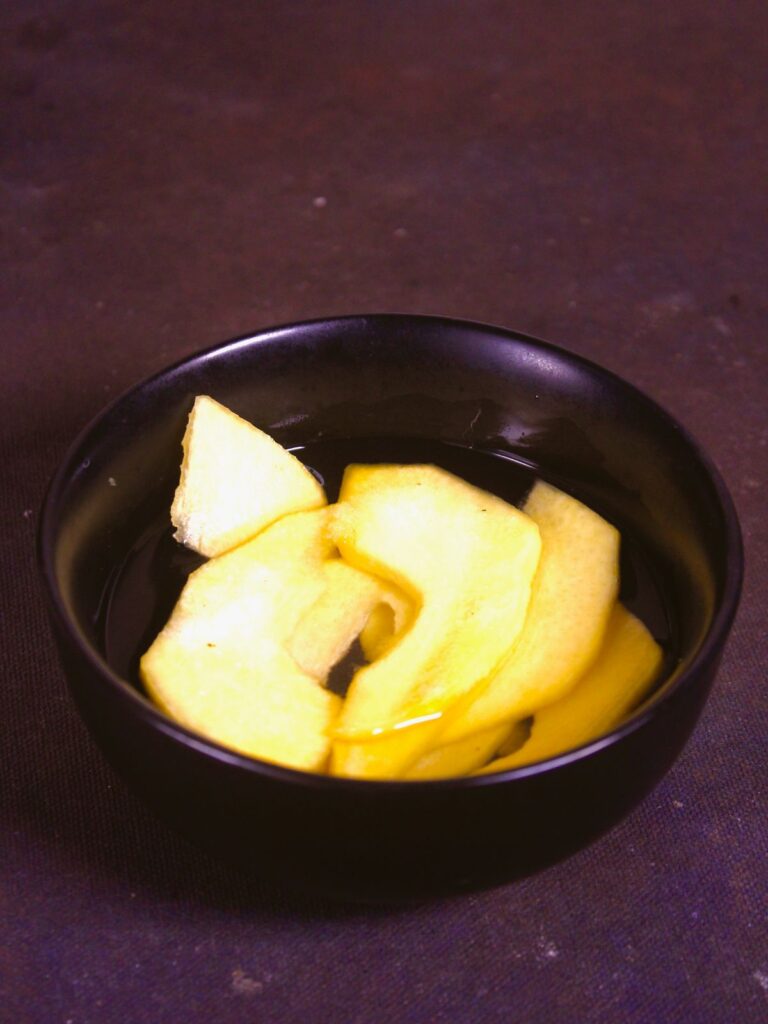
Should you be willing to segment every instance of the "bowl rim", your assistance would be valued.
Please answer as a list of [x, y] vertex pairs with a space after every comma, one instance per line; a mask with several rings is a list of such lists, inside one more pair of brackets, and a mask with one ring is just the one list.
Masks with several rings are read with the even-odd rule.
[[[223, 764], [287, 784], [300, 784], [306, 788], [377, 792], [451, 791], [497, 786], [554, 772], [567, 765], [586, 760], [603, 749], [615, 745], [653, 719], [678, 692], [696, 684], [700, 672], [724, 644], [738, 608], [744, 573], [743, 541], [735, 505], [719, 469], [694, 436], [676, 418], [638, 386], [597, 363], [566, 348], [513, 329], [476, 320], [429, 314], [401, 313], [364, 313], [312, 318], [258, 329], [196, 350], [140, 380], [121, 393], [85, 424], [65, 451], [45, 490], [37, 531], [37, 558], [50, 612], [58, 626], [94, 670], [138, 716], [172, 740]], [[616, 727], [598, 738], [553, 757], [514, 768], [484, 774], [423, 780], [355, 779], [292, 768], [233, 751], [179, 724], [166, 715], [129, 681], [119, 676], [86, 638], [67, 611], [55, 570], [57, 511], [75, 467], [82, 462], [81, 450], [92, 433], [122, 405], [147, 388], [153, 389], [185, 368], [222, 358], [240, 349], [261, 346], [319, 328], [366, 326], [372, 321], [472, 330], [495, 336], [505, 342], [531, 346], [631, 392], [647, 406], [650, 412], [678, 435], [690, 450], [714, 489], [723, 522], [725, 542], [725, 573], [721, 596], [708, 629], [687, 667], [672, 674], [660, 689]]]

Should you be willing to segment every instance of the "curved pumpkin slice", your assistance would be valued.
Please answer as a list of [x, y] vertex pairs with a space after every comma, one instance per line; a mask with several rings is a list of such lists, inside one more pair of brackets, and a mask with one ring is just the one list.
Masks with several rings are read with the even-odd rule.
[[617, 603], [610, 619], [603, 645], [594, 663], [565, 697], [535, 714], [530, 737], [521, 748], [481, 769], [479, 773], [498, 772], [544, 760], [588, 743], [614, 728], [641, 700], [657, 677], [662, 659], [661, 649], [642, 622], [621, 605]]
[[169, 621], [140, 662], [140, 674], [149, 694], [175, 721], [238, 752], [298, 768], [318, 770], [324, 766], [330, 747], [329, 733], [342, 702], [296, 663], [287, 647], [302, 616], [320, 599], [327, 584], [322, 567], [335, 550], [327, 532], [329, 510], [323, 509], [285, 517], [247, 543], [204, 564], [190, 576]]
[[319, 483], [303, 464], [268, 435], [208, 396], [197, 396], [191, 411], [183, 441], [183, 457], [180, 480], [172, 505], [171, 520], [176, 529], [175, 539], [202, 554], [211, 557], [221, 554], [248, 540], [286, 514], [318, 508], [326, 504], [325, 494]]
[[619, 590], [619, 533], [611, 524], [578, 500], [542, 481], [537, 481], [522, 509], [540, 528], [542, 547], [526, 621], [517, 646], [468, 708], [446, 724], [440, 741], [450, 743], [507, 721], [518, 720], [559, 699], [574, 685], [597, 655]]
[[334, 772], [365, 777], [398, 777], [429, 745], [437, 721], [453, 703], [463, 699], [495, 669], [517, 639], [524, 620], [540, 548], [539, 531], [531, 519], [512, 506], [434, 466], [375, 466], [349, 466], [332, 520], [332, 534], [344, 558], [353, 565], [396, 583], [414, 602], [418, 616], [405, 634], [385, 655], [357, 672], [353, 679], [334, 735], [339, 742], [333, 758]]

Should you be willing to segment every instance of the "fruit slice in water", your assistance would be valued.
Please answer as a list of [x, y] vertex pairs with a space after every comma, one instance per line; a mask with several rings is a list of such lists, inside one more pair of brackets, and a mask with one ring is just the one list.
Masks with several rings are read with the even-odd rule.
[[603, 645], [595, 661], [565, 697], [535, 714], [530, 737], [520, 749], [507, 756], [492, 761], [481, 773], [502, 771], [547, 759], [587, 743], [611, 730], [639, 703], [657, 677], [662, 660], [662, 651], [642, 622], [617, 602], [610, 618]]
[[285, 517], [247, 543], [203, 565], [190, 576], [168, 623], [140, 661], [140, 675], [150, 695], [175, 721], [236, 751], [299, 768], [319, 770], [325, 765], [330, 745], [329, 733], [341, 705], [340, 698], [323, 688], [314, 677], [302, 669], [288, 651], [288, 643], [302, 617], [320, 600], [328, 584], [322, 567], [335, 550], [328, 533], [328, 508]]
[[208, 396], [197, 396], [191, 411], [183, 441], [183, 457], [180, 480], [172, 505], [171, 520], [176, 529], [175, 538], [199, 553], [212, 558], [248, 540], [281, 517], [290, 513], [318, 508], [326, 504], [326, 497], [320, 484], [303, 464], [269, 436]]
[[597, 655], [619, 588], [619, 533], [613, 526], [578, 500], [545, 482], [537, 481], [522, 509], [539, 526], [542, 548], [526, 619], [518, 644], [474, 700], [461, 714], [446, 721], [442, 742], [450, 743], [508, 721], [523, 719], [536, 710], [559, 699], [577, 681]]
[[396, 583], [411, 599], [418, 610], [414, 623], [384, 656], [355, 673], [337, 727], [333, 766], [335, 773], [367, 777], [399, 777], [429, 745], [436, 721], [449, 706], [466, 696], [494, 670], [516, 640], [524, 620], [540, 549], [539, 531], [531, 519], [512, 506], [434, 466], [350, 466], [344, 476], [339, 505], [334, 509], [332, 532], [343, 557], [352, 565]]

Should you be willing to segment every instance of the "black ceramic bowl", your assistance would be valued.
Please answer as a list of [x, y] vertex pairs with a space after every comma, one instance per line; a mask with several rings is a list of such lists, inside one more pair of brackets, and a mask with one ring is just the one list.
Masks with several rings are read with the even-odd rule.
[[[316, 321], [264, 331], [197, 354], [132, 389], [84, 431], [50, 485], [41, 524], [40, 559], [62, 661], [78, 707], [105, 754], [125, 779], [164, 820], [215, 854], [275, 880], [349, 897], [407, 898], [494, 884], [532, 872], [573, 852], [615, 823], [657, 782], [681, 750], [706, 699], [737, 604], [743, 567], [739, 530], [729, 495], [710, 462], [680, 426], [648, 398], [612, 374], [563, 350], [502, 329], [441, 318], [385, 315]], [[344, 458], [377, 450], [385, 458], [457, 460], [479, 484], [506, 480], [513, 492], [536, 472], [570, 490], [617, 523], [624, 537], [623, 598], [643, 614], [667, 649], [667, 673], [652, 700], [613, 733], [554, 760], [497, 775], [423, 783], [362, 782], [302, 773], [234, 754], [176, 725], [148, 702], [131, 674], [137, 655], [163, 622], [188, 566], [176, 561], [166, 523], [180, 459], [180, 443], [192, 397], [207, 392], [289, 445]], [[134, 574], [135, 590], [121, 590], [126, 574]]]

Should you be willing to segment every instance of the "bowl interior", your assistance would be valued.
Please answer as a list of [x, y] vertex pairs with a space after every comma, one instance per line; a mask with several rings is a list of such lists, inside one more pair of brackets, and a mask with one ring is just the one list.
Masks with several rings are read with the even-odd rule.
[[386, 439], [395, 451], [399, 440], [439, 442], [503, 454], [569, 490], [615, 522], [638, 551], [664, 606], [655, 628], [671, 655], [665, 687], [670, 686], [728, 623], [738, 589], [739, 537], [729, 499], [717, 476], [687, 436], [656, 404], [611, 374], [568, 353], [520, 335], [480, 325], [428, 317], [378, 316], [305, 323], [236, 341], [188, 359], [129, 392], [84, 432], [52, 484], [41, 530], [42, 555], [59, 608], [83, 643], [104, 658], [106, 603], [127, 556], [167, 512], [178, 477], [180, 443], [192, 399], [198, 393], [210, 394], [290, 447], [324, 442]]

